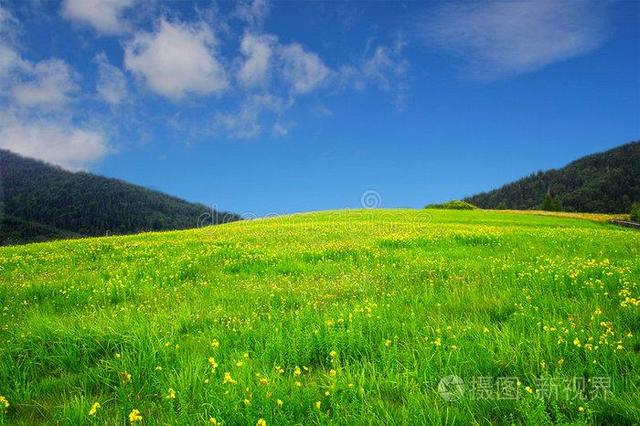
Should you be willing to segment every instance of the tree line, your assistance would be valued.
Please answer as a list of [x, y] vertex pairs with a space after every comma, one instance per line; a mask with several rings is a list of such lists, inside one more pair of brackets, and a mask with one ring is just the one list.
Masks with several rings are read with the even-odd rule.
[[201, 215], [207, 215], [206, 225], [238, 220], [239, 216], [232, 213], [212, 211], [204, 205], [190, 202], [120, 180], [102, 177], [86, 172], [72, 172], [35, 160], [25, 158], [5, 150], [0, 150], [0, 211], [2, 215], [1, 234], [21, 241], [21, 231], [27, 240], [56, 238], [60, 235], [73, 235], [96, 236], [111, 234], [124, 234], [140, 232], [191, 228], [201, 225]]
[[629, 213], [634, 202], [640, 201], [640, 141], [635, 141], [604, 152], [583, 157], [562, 168], [542, 172], [538, 172], [497, 189], [465, 198], [464, 200], [481, 208], [500, 209], [539, 209], [584, 212], [619, 213]]

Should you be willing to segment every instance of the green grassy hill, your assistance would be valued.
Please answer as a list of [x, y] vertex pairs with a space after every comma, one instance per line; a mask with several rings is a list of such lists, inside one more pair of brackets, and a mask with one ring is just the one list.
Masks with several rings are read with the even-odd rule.
[[147, 424], [205, 424], [212, 419], [224, 424], [255, 424], [262, 418], [269, 424], [467, 423], [578, 423], [632, 424], [640, 422], [638, 370], [640, 366], [640, 232], [588, 220], [481, 210], [426, 210], [332, 211], [234, 223], [193, 230], [53, 242], [0, 248], [0, 414], [8, 424], [122, 424], [139, 414]]

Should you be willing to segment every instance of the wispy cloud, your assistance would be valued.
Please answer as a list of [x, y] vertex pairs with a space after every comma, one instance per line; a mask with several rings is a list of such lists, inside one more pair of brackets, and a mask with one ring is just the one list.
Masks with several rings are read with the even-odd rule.
[[235, 11], [235, 15], [246, 23], [250, 29], [255, 30], [260, 29], [263, 25], [269, 14], [270, 10], [270, 5], [268, 0], [250, 0], [248, 1], [243, 0], [239, 1]]
[[282, 60], [282, 75], [290, 84], [295, 93], [303, 94], [312, 91], [318, 87], [326, 80], [330, 73], [329, 69], [317, 54], [306, 50], [299, 43], [294, 43], [280, 47], [280, 53]]
[[242, 39], [240, 47], [241, 52], [244, 57], [244, 61], [237, 73], [237, 78], [241, 86], [246, 88], [263, 87], [267, 85], [271, 71], [273, 59], [273, 51], [276, 44], [276, 37], [269, 35], [261, 35], [245, 34]]
[[123, 101], [127, 95], [128, 89], [128, 85], [126, 77], [122, 71], [110, 63], [105, 53], [103, 52], [95, 56], [94, 60], [98, 66], [98, 81], [96, 89], [100, 98], [109, 104], [115, 105]]
[[444, 5], [431, 13], [421, 24], [426, 38], [431, 44], [461, 57], [468, 65], [472, 77], [488, 80], [497, 79], [534, 71], [550, 64], [584, 54], [599, 47], [605, 41], [607, 28], [606, 12], [607, 2], [597, 2], [590, 0], [526, 0], [513, 2], [495, 1]]
[[403, 109], [406, 95], [408, 91], [407, 72], [409, 64], [403, 53], [405, 43], [400, 35], [391, 45], [379, 44], [374, 47], [368, 45], [364, 55], [360, 60], [350, 64], [344, 65], [337, 71], [341, 86], [349, 86], [359, 91], [363, 91], [368, 87], [375, 87], [392, 95], [398, 109]]
[[272, 127], [276, 136], [284, 136], [287, 132], [286, 126], [279, 121], [285, 110], [291, 106], [291, 102], [270, 94], [253, 94], [244, 99], [237, 113], [233, 113], [219, 112], [214, 115], [214, 133], [224, 133], [229, 137], [235, 139], [251, 139], [256, 137], [263, 133], [265, 127], [270, 127], [265, 125], [265, 115], [269, 115], [274, 123]]

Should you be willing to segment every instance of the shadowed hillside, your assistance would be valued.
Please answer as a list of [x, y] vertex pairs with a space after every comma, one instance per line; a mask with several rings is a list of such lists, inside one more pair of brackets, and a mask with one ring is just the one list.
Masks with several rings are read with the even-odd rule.
[[628, 213], [633, 202], [640, 200], [640, 142], [636, 141], [610, 150], [581, 158], [560, 169], [555, 169], [544, 172], [539, 172], [489, 192], [478, 194], [464, 200], [482, 208], [499, 209], [535, 209], [540, 207], [548, 193], [555, 198], [562, 210], [570, 211], [593, 212]]
[[213, 212], [204, 205], [187, 202], [181, 199], [116, 179], [107, 178], [84, 172], [70, 172], [42, 162], [25, 158], [5, 150], [0, 150], [0, 244], [8, 244], [53, 239], [76, 236], [95, 236], [109, 234], [124, 234], [140, 232], [191, 228], [203, 224], [211, 224], [239, 220], [238, 215], [222, 212]]

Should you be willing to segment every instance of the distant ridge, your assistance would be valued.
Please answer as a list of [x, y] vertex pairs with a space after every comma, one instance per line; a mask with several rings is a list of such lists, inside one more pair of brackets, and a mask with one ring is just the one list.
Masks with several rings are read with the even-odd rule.
[[126, 234], [140, 232], [191, 228], [204, 224], [211, 224], [239, 220], [239, 216], [232, 213], [216, 212], [201, 204], [187, 202], [181, 199], [116, 179], [108, 178], [84, 172], [70, 172], [37, 160], [26, 158], [5, 150], [0, 150], [0, 244], [4, 245], [63, 238], [112, 234]]
[[586, 156], [574, 161], [562, 168], [536, 173], [503, 186], [498, 189], [468, 197], [463, 200], [482, 208], [497, 209], [536, 209], [540, 207], [547, 193], [551, 194], [560, 204], [563, 210], [568, 211], [603, 213], [628, 213], [633, 202], [640, 201], [640, 141], [635, 141], [604, 152]]

